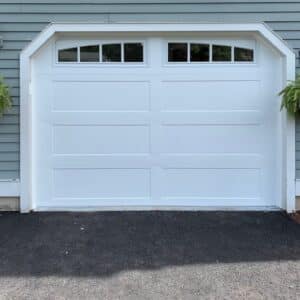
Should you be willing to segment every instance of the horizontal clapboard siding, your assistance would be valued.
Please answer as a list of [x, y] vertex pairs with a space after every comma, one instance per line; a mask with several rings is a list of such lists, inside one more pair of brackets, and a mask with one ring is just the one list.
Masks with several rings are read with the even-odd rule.
[[[273, 0], [253, 0], [249, 1], [241, 0], [186, 0], [88, 0], [8, 0], [0, 0], [0, 34], [4, 41], [3, 47], [0, 51], [0, 71], [11, 88], [11, 93], [13, 97], [13, 108], [0, 121], [0, 179], [15, 179], [19, 177], [19, 53], [49, 22], [261, 22], [265, 22], [294, 48], [297, 56], [297, 68], [300, 72], [299, 56], [300, 46], [300, 1], [294, 0], [285, 1]], [[296, 176], [300, 179], [300, 119], [297, 123], [296, 146], [297, 165]]]

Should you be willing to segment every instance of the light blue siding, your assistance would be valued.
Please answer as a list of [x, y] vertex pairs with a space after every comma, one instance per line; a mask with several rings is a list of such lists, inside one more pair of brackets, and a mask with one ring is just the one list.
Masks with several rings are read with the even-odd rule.
[[[0, 72], [5, 78], [6, 82], [10, 85], [13, 98], [13, 109], [0, 120], [0, 179], [13, 179], [19, 177], [19, 52], [50, 22], [188, 22], [265, 22], [293, 47], [297, 55], [297, 67], [300, 71], [299, 59], [300, 41], [300, 2], [296, 0], [283, 1], [275, 0], [254, 0], [250, 1], [240, 0], [214, 0], [210, 1], [204, 0], [142, 0], [31, 0], [0, 0], [0, 35], [4, 40], [4, 44], [0, 52]], [[296, 175], [300, 179], [300, 119], [297, 125], [296, 141], [297, 145], [297, 168]]]

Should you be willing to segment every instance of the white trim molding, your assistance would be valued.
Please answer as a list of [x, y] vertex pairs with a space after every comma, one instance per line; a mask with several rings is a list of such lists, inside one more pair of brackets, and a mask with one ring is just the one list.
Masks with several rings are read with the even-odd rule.
[[[117, 23], [112, 24], [108, 23], [53, 23], [46, 27], [21, 53], [20, 59], [21, 101], [20, 117], [21, 129], [21, 197], [20, 205], [21, 212], [28, 212], [33, 208], [31, 200], [32, 188], [33, 181], [32, 178], [32, 166], [33, 160], [32, 156], [31, 117], [31, 98], [29, 89], [31, 77], [31, 57], [52, 37], [58, 33], [69, 33], [74, 32], [78, 33], [117, 32], [137, 32], [141, 33], [145, 32], [205, 32], [254, 33], [272, 46], [280, 53], [283, 63], [283, 73], [282, 88], [289, 81], [295, 79], [295, 55], [282, 39], [278, 36], [263, 23], [246, 23], [240, 24], [234, 23], [230, 24], [226, 23], [211, 23], [207, 24], [197, 23], [130, 23], [123, 24]], [[295, 210], [295, 197], [296, 193], [295, 188], [295, 123], [294, 119], [288, 118], [286, 111], [281, 111], [281, 124], [280, 149], [282, 166], [280, 174], [281, 181], [280, 185], [282, 198], [281, 208], [291, 212]]]
[[19, 197], [20, 195], [20, 184], [19, 180], [0, 180], [0, 198], [3, 197]]
[[300, 196], [300, 179], [296, 179], [296, 183], [295, 190], [296, 196]]

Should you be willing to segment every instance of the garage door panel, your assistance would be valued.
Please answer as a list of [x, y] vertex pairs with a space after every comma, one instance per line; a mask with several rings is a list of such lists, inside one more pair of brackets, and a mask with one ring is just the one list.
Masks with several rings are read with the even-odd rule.
[[261, 151], [262, 138], [261, 131], [261, 126], [243, 125], [244, 126], [224, 125], [168, 125], [162, 127], [163, 134], [162, 151], [166, 153], [260, 153]]
[[[53, 87], [54, 93], [52, 110], [57, 111], [149, 111], [149, 82], [125, 81], [94, 81], [90, 82], [84, 81], [53, 81]], [[126, 95], [126, 101], [123, 100]]]
[[81, 111], [83, 112], [52, 112], [51, 117], [51, 123], [58, 125], [121, 125], [146, 125], [150, 123], [150, 116], [149, 112], [103, 112]]
[[167, 169], [172, 169], [176, 168], [185, 169], [183, 168], [191, 169], [195, 168], [204, 169], [260, 169], [264, 167], [264, 157], [260, 155], [254, 154], [214, 154], [210, 153], [208, 154], [165, 154], [161, 155], [160, 159], [162, 168]]
[[149, 197], [137, 197], [130, 196], [126, 197], [90, 197], [92, 198], [86, 197], [82, 198], [78, 197], [52, 197], [50, 204], [42, 199], [39, 203], [37, 209], [40, 210], [54, 210], [63, 211], [72, 209], [72, 211], [80, 211], [103, 210], [111, 211], [115, 210], [122, 211], [126, 210], [130, 210], [143, 207], [154, 207]]
[[51, 164], [55, 169], [64, 168], [70, 169], [73, 168], [91, 168], [144, 168], [159, 167], [167, 169], [172, 168], [212, 168], [216, 169], [221, 168], [230, 168], [237, 169], [241, 168], [256, 169], [263, 168], [264, 164], [264, 157], [256, 154], [189, 154], [155, 154], [151, 153], [147, 154], [111, 154], [83, 155], [79, 154], [75, 155], [57, 154], [52, 156]]
[[164, 79], [170, 81], [174, 80], [195, 81], [218, 81], [231, 80], [235, 81], [246, 80], [259, 80], [262, 76], [262, 72], [260, 68], [253, 64], [233, 64], [226, 62], [218, 62], [211, 64], [201, 63], [185, 64], [177, 63], [164, 65], [160, 72]]
[[111, 153], [148, 153], [150, 149], [150, 140], [149, 138], [150, 134], [148, 126], [111, 125], [100, 125], [98, 126], [94, 125], [78, 126], [80, 125], [65, 126], [58, 125], [53, 127], [53, 151], [57, 154], [92, 154], [99, 153], [97, 154]]
[[162, 84], [162, 101], [163, 111], [170, 111], [215, 110], [255, 110], [261, 107], [262, 99], [260, 95], [260, 81], [256, 80], [239, 80], [235, 81], [231, 80], [222, 80], [184, 81], [180, 81], [163, 81]]
[[198, 169], [194, 168], [192, 169], [170, 169], [164, 170], [164, 190], [163, 197], [196, 197], [201, 195], [201, 197], [214, 198], [259, 198], [261, 195], [260, 187], [261, 177], [260, 169]]
[[96, 198], [100, 199], [105, 197], [110, 198], [135, 197], [148, 197], [150, 193], [150, 171], [146, 169], [55, 169], [53, 173], [54, 189], [53, 193], [54, 197], [77, 198]]
[[212, 197], [204, 196], [206, 197], [197, 196], [193, 197], [183, 196], [169, 197], [171, 196], [160, 197], [159, 205], [169, 207], [181, 207], [189, 209], [192, 208], [200, 208], [205, 210], [218, 209], [231, 209], [229, 208], [235, 209], [249, 207], [253, 208], [258, 207], [270, 206], [269, 202], [265, 201], [265, 199], [260, 197]]
[[[69, 66], [66, 68], [60, 66], [59, 68], [55, 69], [55, 74], [53, 74], [52, 78], [54, 82], [125, 82], [148, 82], [154, 73], [152, 68], [148, 68], [146, 65], [142, 65], [138, 66], [131, 64], [119, 66], [109, 63], [105, 65], [87, 68], [82, 67], [82, 65], [78, 66], [78, 68], [73, 68]], [[159, 72], [158, 70], [157, 76]]]
[[262, 124], [263, 120], [263, 114], [259, 111], [206, 111], [198, 112], [186, 111], [179, 112], [165, 112], [161, 114], [162, 122], [163, 125], [188, 125], [192, 124], [197, 125], [197, 124], [208, 125], [258, 125]]
[[75, 155], [65, 155], [61, 154], [52, 156], [51, 164], [52, 164], [54, 168], [59, 169], [65, 168], [70, 169], [86, 168], [90, 169], [111, 168], [123, 168], [127, 169], [134, 168], [151, 168], [151, 166], [159, 161], [159, 158], [153, 158], [153, 156], [149, 154], [119, 154], [99, 154], [95, 155], [91, 154], [87, 155], [83, 155], [79, 154]]

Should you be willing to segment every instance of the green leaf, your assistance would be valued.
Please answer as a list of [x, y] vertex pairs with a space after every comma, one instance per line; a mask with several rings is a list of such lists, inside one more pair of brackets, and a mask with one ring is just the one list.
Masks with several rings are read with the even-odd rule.
[[0, 77], [0, 117], [10, 108], [12, 104], [11, 97], [9, 92], [9, 88], [4, 82], [3, 77]]
[[287, 110], [288, 114], [295, 116], [295, 115], [300, 114], [300, 76], [298, 75], [295, 81], [289, 82], [289, 84], [281, 91], [280, 91], [278, 95], [283, 97], [282, 98], [281, 106], [280, 108], [281, 110], [285, 108]]

